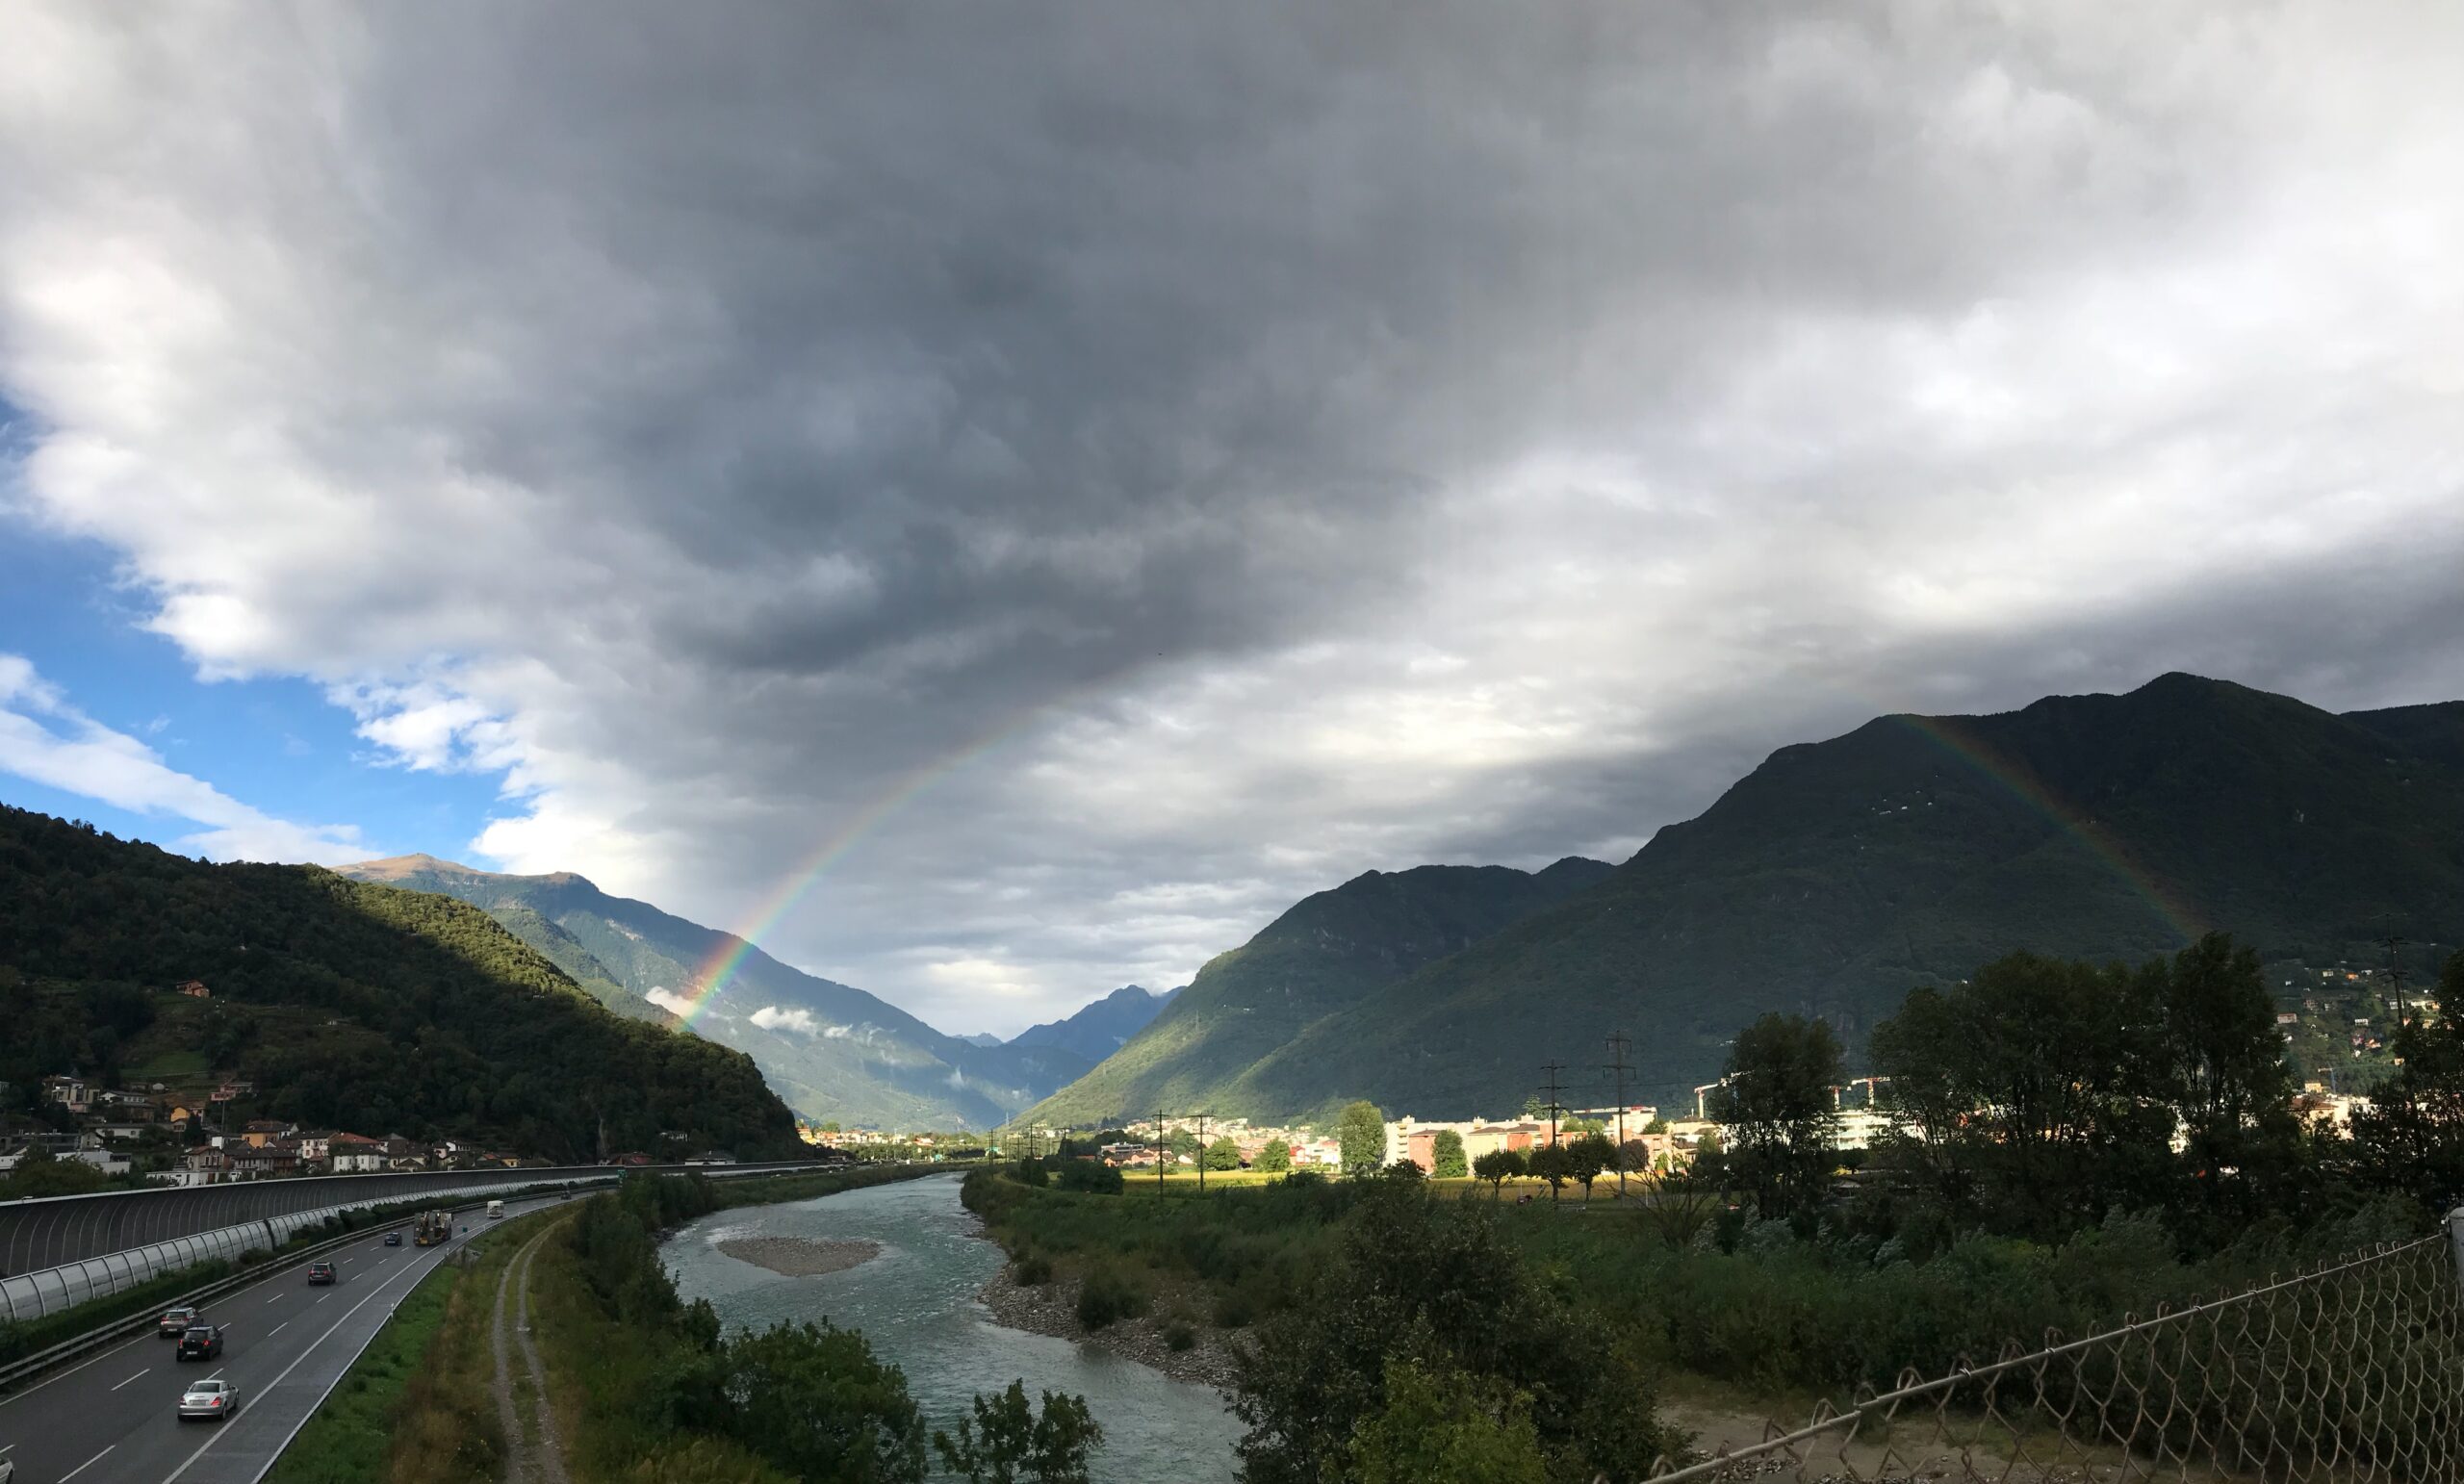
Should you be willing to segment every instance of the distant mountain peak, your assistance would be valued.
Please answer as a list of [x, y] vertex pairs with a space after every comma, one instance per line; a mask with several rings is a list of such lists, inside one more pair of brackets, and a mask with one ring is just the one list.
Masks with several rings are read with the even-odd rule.
[[387, 881], [423, 873], [433, 873], [478, 877], [494, 874], [422, 853], [358, 862], [339, 868], [341, 872], [363, 880]]

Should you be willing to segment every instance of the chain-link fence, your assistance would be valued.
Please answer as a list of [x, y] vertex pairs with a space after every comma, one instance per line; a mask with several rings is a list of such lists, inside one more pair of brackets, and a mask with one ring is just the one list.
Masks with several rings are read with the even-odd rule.
[[1844, 1410], [1823, 1405], [1801, 1426], [1769, 1425], [1764, 1439], [1683, 1467], [1663, 1459], [1652, 1475], [1662, 1483], [1768, 1478], [1809, 1481], [2010, 1481], [2014, 1484], [2103, 1484], [2141, 1480], [2261, 1481], [2464, 1481], [2464, 1211], [2456, 1212], [2442, 1234], [2368, 1252], [2220, 1298], [2125, 1319], [2118, 1327], [2075, 1341], [2049, 1334], [2037, 1349], [2012, 1344], [1994, 1359], [1966, 1361], [1930, 1379], [1910, 1369], [1890, 1391], [1860, 1396]]

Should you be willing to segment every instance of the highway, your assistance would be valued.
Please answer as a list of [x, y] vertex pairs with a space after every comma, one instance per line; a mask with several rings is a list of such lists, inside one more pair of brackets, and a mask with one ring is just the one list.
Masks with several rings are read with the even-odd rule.
[[[384, 1228], [372, 1229], [365, 1239], [326, 1254], [337, 1266], [338, 1281], [330, 1287], [308, 1287], [303, 1263], [219, 1296], [203, 1308], [207, 1320], [228, 1326], [223, 1353], [217, 1361], [178, 1363], [173, 1343], [149, 1331], [0, 1400], [0, 1459], [14, 1463], [16, 1484], [254, 1484], [419, 1279], [467, 1241], [495, 1225], [475, 1210], [457, 1215], [457, 1234], [446, 1243], [424, 1250], [411, 1244], [407, 1219], [401, 1247], [383, 1246]], [[179, 1420], [175, 1406], [186, 1382], [217, 1375], [239, 1386], [239, 1413], [222, 1423]], [[554, 1203], [558, 1196], [508, 1202], [506, 1218]]]

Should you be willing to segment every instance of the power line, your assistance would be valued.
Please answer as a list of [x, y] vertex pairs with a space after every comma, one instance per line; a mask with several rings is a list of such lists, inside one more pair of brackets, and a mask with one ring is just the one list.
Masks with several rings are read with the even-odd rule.
[[1614, 1075], [1615, 1088], [1617, 1168], [1620, 1199], [1626, 1196], [1626, 1139], [1623, 1119], [1626, 1107], [1624, 1078], [1631, 1065], [1625, 1060], [1630, 1038], [1621, 1031], [1611, 1033], [1605, 1039], [1611, 1058], [1604, 1067]]

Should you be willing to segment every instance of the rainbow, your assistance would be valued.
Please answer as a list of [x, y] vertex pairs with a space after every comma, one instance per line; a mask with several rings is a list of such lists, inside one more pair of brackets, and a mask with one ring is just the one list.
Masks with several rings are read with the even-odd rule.
[[[721, 935], [720, 947], [697, 969], [683, 995], [679, 1018], [689, 1026], [733, 978], [748, 956], [834, 865], [884, 822], [943, 778], [962, 769], [1068, 703], [1119, 678], [1111, 674], [1071, 688], [1060, 698], [1020, 709], [982, 735], [914, 770], [830, 832], [760, 900], [739, 929]], [[2027, 770], [1955, 728], [1958, 718], [1936, 718], [1907, 713], [1887, 713], [1882, 720], [1902, 726], [1934, 743], [1991, 781], [2002, 785], [2074, 840], [2142, 900], [2188, 944], [2205, 934], [2195, 913], [2167, 891], [2101, 825], [2079, 814]]]
[[761, 941], [834, 866], [887, 819], [937, 782], [1066, 707], [1109, 688], [1151, 663], [1142, 661], [1090, 677], [1046, 699], [1013, 710], [982, 734], [914, 769], [830, 832], [760, 899], [745, 921], [731, 934], [722, 934], [719, 948], [697, 969], [681, 996], [685, 1007], [676, 1013], [690, 1026], [724, 988]]
[[1965, 733], [1955, 725], [1965, 718], [1936, 718], [1901, 713], [1885, 716], [1885, 720], [1901, 726], [1935, 743], [1989, 780], [2005, 787], [2081, 846], [2147, 906], [2187, 943], [2197, 941], [2206, 932], [2197, 915], [2135, 860], [2118, 839], [2100, 824], [2086, 817], [2051, 790], [2029, 770]]

